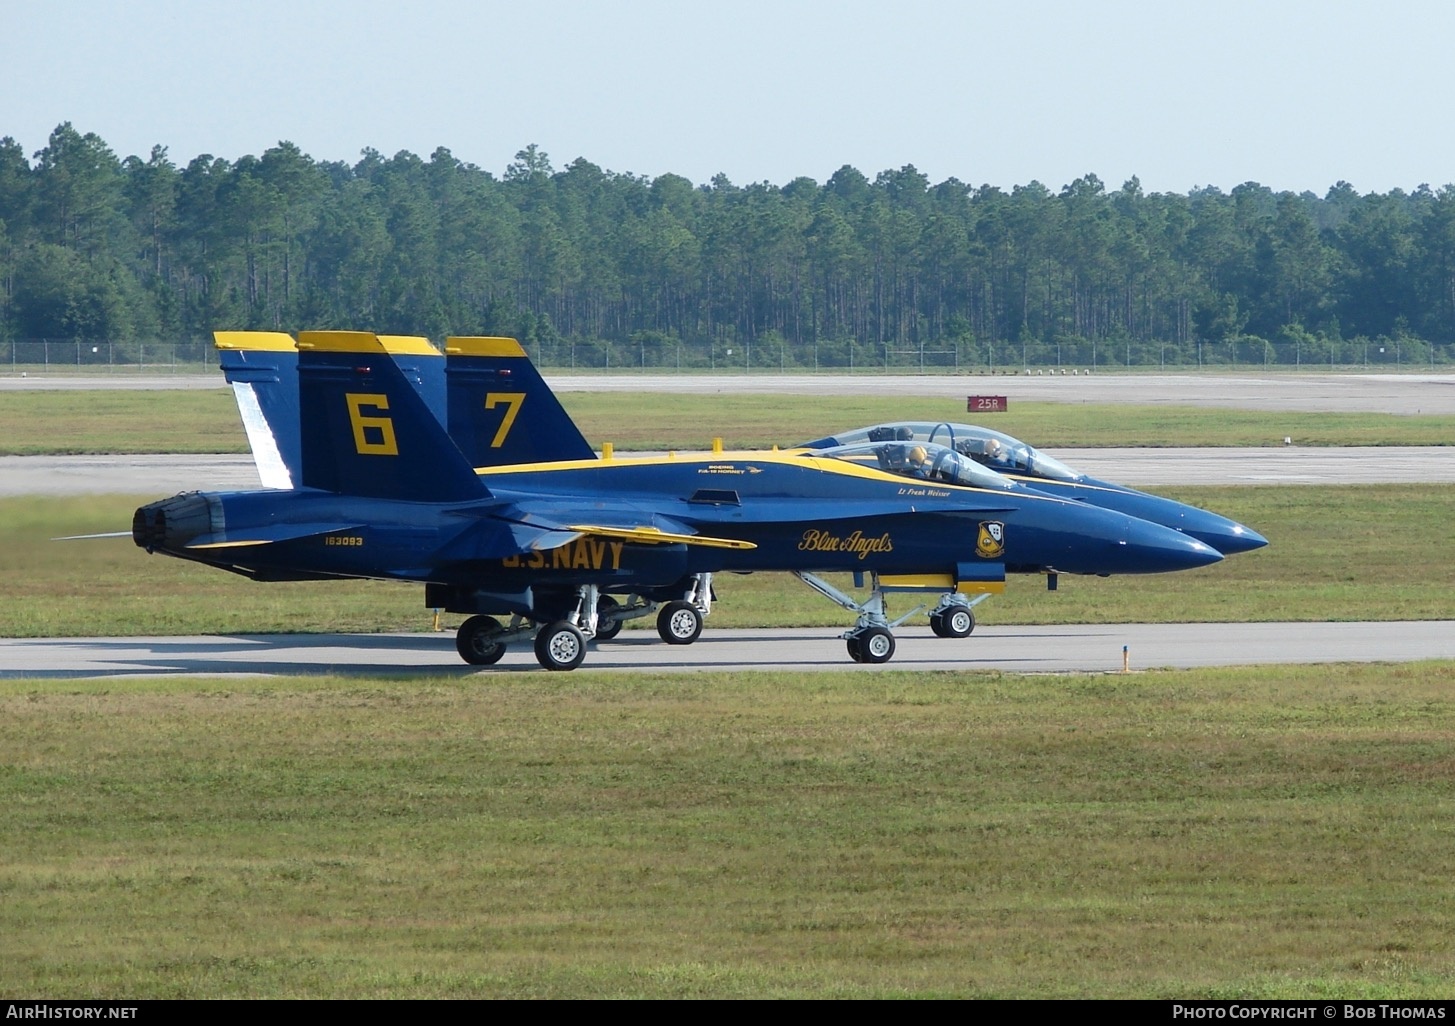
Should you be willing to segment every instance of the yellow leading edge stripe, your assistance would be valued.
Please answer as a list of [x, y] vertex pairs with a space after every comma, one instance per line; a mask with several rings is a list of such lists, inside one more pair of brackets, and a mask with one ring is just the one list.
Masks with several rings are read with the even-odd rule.
[[215, 348], [220, 349], [256, 351], [292, 351], [296, 348], [293, 338], [284, 332], [243, 331], [215, 331], [214, 336]]
[[673, 544], [680, 543], [708, 547], [747, 550], [758, 548], [755, 543], [732, 539], [717, 538], [706, 536], [671, 533], [648, 527], [638, 528], [618, 528], [589, 525], [570, 525], [565, 529], [602, 537], [608, 537], [653, 544]]
[[516, 339], [505, 337], [450, 337], [446, 339], [445, 352], [452, 355], [494, 357], [527, 357], [524, 349]]
[[[299, 348], [368, 352], [378, 352], [380, 347], [389, 354], [439, 357], [443, 355], [428, 339], [420, 336], [378, 335], [362, 332], [305, 332], [300, 335], [300, 342], [296, 343], [291, 335], [281, 332], [243, 331], [216, 331], [214, 335], [215, 348], [248, 351], [292, 351]], [[511, 342], [515, 340], [489, 340]]]
[[297, 346], [299, 350], [307, 349], [330, 352], [385, 353], [384, 345], [375, 334], [368, 332], [346, 331], [308, 331], [299, 333]]
[[388, 353], [402, 355], [432, 356], [439, 357], [443, 355], [427, 338], [414, 336], [378, 335], [378, 339]]

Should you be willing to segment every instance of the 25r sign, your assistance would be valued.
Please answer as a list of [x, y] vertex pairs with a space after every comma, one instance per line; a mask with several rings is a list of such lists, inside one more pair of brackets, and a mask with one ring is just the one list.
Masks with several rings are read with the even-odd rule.
[[967, 396], [967, 412], [1006, 412], [1008, 408], [1008, 400], [1006, 396]]

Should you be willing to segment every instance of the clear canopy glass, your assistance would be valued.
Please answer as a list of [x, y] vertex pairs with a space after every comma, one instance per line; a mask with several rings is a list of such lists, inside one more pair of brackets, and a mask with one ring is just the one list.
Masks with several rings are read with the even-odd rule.
[[852, 447], [868, 444], [917, 443], [924, 446], [936, 445], [968, 458], [981, 466], [1000, 473], [1022, 474], [1054, 480], [1072, 482], [1081, 480], [1084, 476], [1057, 460], [1006, 434], [979, 426], [945, 422], [920, 422], [907, 421], [882, 424], [846, 432], [805, 444], [814, 449]]
[[838, 459], [873, 468], [929, 484], [942, 484], [995, 489], [1012, 489], [1015, 483], [946, 445], [912, 440], [905, 441], [877, 441], [815, 449], [808, 455]]

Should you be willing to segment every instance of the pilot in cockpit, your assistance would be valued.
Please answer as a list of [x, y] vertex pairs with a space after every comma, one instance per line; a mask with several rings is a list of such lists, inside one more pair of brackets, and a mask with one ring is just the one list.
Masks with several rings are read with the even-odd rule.
[[971, 439], [957, 447], [961, 452], [983, 465], [1003, 464], [1006, 460], [1005, 448], [999, 440], [992, 437], [984, 439]]
[[923, 446], [916, 445], [909, 449], [907, 455], [907, 470], [916, 477], [928, 478], [930, 473], [930, 466], [927, 451]]
[[875, 451], [881, 469], [903, 476], [928, 478], [931, 467], [928, 451], [921, 445], [889, 444], [877, 447]]

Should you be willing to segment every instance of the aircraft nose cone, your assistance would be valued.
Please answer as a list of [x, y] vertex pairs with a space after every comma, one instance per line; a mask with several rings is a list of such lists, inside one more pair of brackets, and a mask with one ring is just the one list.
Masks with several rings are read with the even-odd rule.
[[1257, 532], [1241, 524], [1233, 523], [1232, 529], [1215, 538], [1202, 538], [1225, 555], [1230, 555], [1250, 551], [1267, 546], [1269, 542], [1266, 538]]
[[1142, 573], [1168, 572], [1195, 568], [1220, 562], [1224, 557], [1223, 553], [1201, 540], [1159, 525], [1129, 518], [1130, 523], [1123, 543], [1128, 561], [1135, 568], [1125, 572]]
[[1183, 516], [1181, 529], [1184, 533], [1212, 547], [1225, 556], [1253, 550], [1267, 545], [1269, 541], [1260, 534], [1244, 525], [1213, 513], [1199, 510]]

